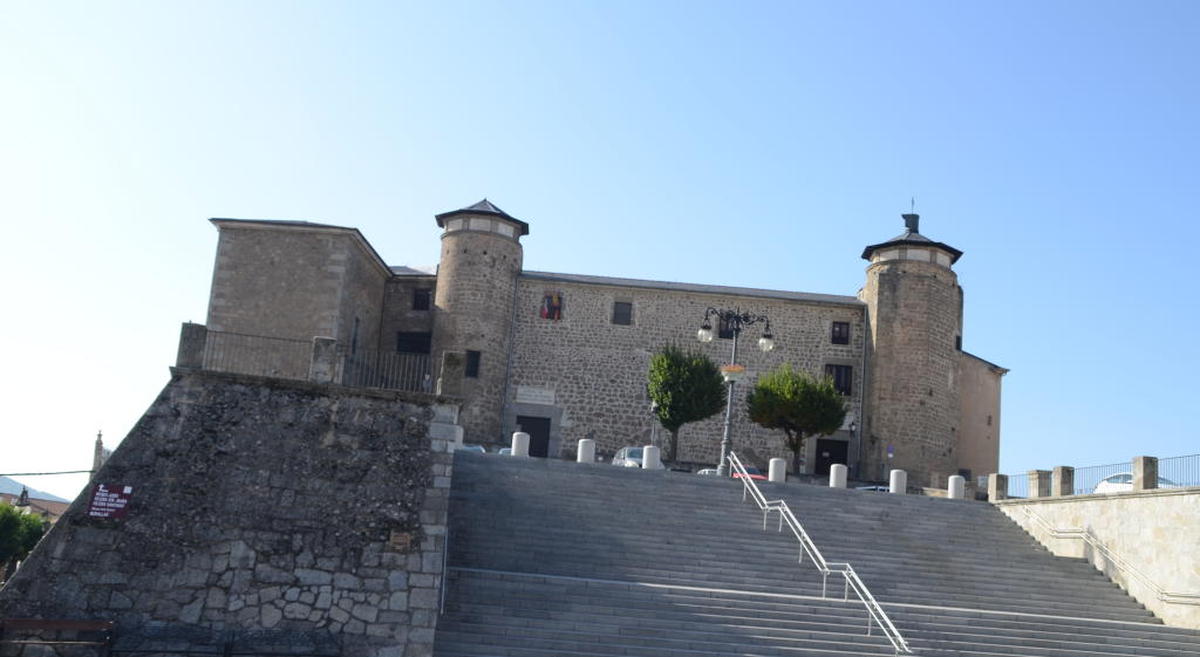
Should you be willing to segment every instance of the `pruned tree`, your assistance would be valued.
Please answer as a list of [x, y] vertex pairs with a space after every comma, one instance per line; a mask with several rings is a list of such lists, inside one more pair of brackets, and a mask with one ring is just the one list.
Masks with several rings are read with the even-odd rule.
[[817, 379], [806, 371], [793, 369], [788, 363], [760, 377], [747, 396], [748, 414], [752, 421], [768, 429], [782, 429], [785, 434], [785, 444], [792, 453], [793, 472], [799, 472], [801, 456], [807, 437], [833, 434], [840, 428], [846, 416], [846, 406], [843, 396], [837, 391], [831, 378]]
[[648, 394], [655, 407], [654, 412], [659, 422], [670, 434], [666, 460], [676, 460], [679, 430], [685, 424], [705, 419], [721, 411], [725, 403], [725, 394], [723, 380], [715, 363], [705, 355], [696, 351], [686, 351], [674, 345], [667, 345], [651, 357], [648, 374]]
[[40, 517], [24, 513], [16, 507], [8, 504], [0, 504], [0, 564], [3, 568], [3, 574], [5, 581], [12, 574], [17, 562], [23, 560], [38, 542], [44, 531], [43, 521]]

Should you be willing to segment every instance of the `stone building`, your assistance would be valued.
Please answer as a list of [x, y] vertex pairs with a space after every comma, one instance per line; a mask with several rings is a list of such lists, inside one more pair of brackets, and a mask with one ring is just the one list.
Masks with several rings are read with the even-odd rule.
[[[208, 332], [230, 345], [255, 335], [254, 349], [300, 354], [280, 367], [281, 376], [304, 375], [313, 337], [332, 338], [343, 358], [340, 380], [357, 384], [434, 390], [462, 400], [460, 419], [466, 442], [500, 445], [518, 428], [531, 434], [531, 453], [541, 456], [569, 455], [580, 438], [593, 437], [601, 454], [658, 439], [645, 386], [649, 357], [667, 342], [696, 347], [718, 362], [728, 361], [731, 335], [717, 326], [720, 339], [702, 345], [693, 338], [708, 308], [737, 309], [768, 317], [778, 347], [767, 354], [753, 348], [758, 327], [747, 327], [738, 359], [752, 377], [785, 362], [834, 379], [847, 398], [847, 423], [834, 435], [808, 441], [804, 471], [823, 475], [832, 463], [846, 463], [860, 479], [883, 478], [888, 467], [904, 467], [915, 484], [942, 484], [948, 474], [983, 474], [998, 469], [1000, 379], [1007, 370], [961, 351], [963, 293], [952, 268], [962, 251], [920, 235], [917, 215], [903, 215], [908, 229], [898, 237], [866, 248], [867, 282], [857, 296], [703, 285], [524, 270], [521, 240], [530, 226], [486, 201], [435, 217], [442, 234], [439, 264], [435, 272], [387, 264], [357, 229], [304, 222], [214, 219], [219, 238], [207, 323]], [[781, 435], [751, 424], [744, 415], [745, 384], [736, 389], [733, 447], [755, 463], [786, 454]], [[680, 436], [679, 461], [712, 464], [718, 457], [722, 417], [685, 426]]]

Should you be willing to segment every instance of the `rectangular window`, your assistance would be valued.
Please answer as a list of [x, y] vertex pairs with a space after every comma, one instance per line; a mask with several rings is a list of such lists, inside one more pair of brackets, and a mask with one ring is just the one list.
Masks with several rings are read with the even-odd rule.
[[955, 340], [955, 349], [961, 351], [962, 349], [962, 335], [956, 335]]
[[843, 395], [850, 395], [852, 391], [852, 367], [847, 365], [838, 365], [828, 364], [824, 367], [826, 376], [832, 379], [836, 390]]
[[836, 322], [836, 321], [832, 323], [831, 343], [836, 344], [849, 344], [850, 338], [850, 324], [847, 322]]
[[466, 350], [466, 361], [464, 373], [464, 376], [468, 378], [478, 378], [480, 366], [481, 352], [472, 350]]
[[718, 324], [718, 338], [723, 339], [732, 339], [734, 336], [734, 332], [732, 322], [725, 318], [720, 318]]
[[426, 354], [431, 353], [431, 333], [427, 332], [397, 332], [397, 351], [401, 353], [419, 353]]
[[633, 306], [632, 302], [626, 302], [618, 301], [613, 303], [612, 323], [619, 325], [632, 325], [632, 314]]
[[415, 289], [413, 292], [413, 296], [412, 309], [418, 311], [426, 311], [430, 309], [431, 303], [432, 291], [429, 289]]

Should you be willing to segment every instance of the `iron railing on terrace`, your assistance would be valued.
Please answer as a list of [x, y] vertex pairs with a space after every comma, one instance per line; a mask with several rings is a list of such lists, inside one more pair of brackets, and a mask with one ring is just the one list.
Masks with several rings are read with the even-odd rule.
[[[1200, 454], [1180, 456], [1158, 459], [1158, 488], [1200, 487]], [[1129, 461], [1119, 463], [1073, 468], [1073, 494], [1080, 495], [1093, 493], [1101, 482], [1112, 475], [1133, 473], [1133, 464]], [[1016, 499], [1029, 497], [1029, 473], [1008, 475], [1008, 488], [1007, 497]]]
[[298, 380], [307, 380], [312, 356], [312, 342], [308, 341], [226, 332], [208, 331], [204, 343], [203, 370]]
[[[296, 380], [309, 380], [314, 356], [314, 341], [308, 341], [228, 332], [206, 331], [201, 368], [208, 371], [222, 372]], [[344, 386], [428, 392], [432, 392], [431, 359], [429, 354], [391, 352], [349, 348], [339, 345], [332, 363], [331, 382]]]
[[826, 597], [829, 574], [842, 575], [844, 587], [844, 600], [849, 600], [849, 594], [852, 590], [867, 611], [867, 634], [870, 635], [874, 626], [878, 626], [898, 654], [912, 654], [911, 648], [849, 563], [843, 562], [827, 562], [784, 500], [767, 500], [734, 452], [730, 452], [728, 458], [732, 469], [739, 477], [743, 485], [743, 500], [748, 495], [753, 499], [763, 513], [763, 526], [765, 530], [769, 513], [774, 512], [779, 513], [779, 530], [786, 524], [800, 544], [799, 561], [802, 565], [806, 554], [823, 576], [822, 597]]

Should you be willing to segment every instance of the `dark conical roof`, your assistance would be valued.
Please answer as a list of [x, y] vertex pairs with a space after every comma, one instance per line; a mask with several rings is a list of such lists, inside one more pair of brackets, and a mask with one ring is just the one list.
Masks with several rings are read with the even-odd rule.
[[521, 235], [527, 235], [529, 231], [528, 224], [508, 214], [492, 203], [488, 199], [484, 199], [472, 205], [459, 209], [435, 215], [438, 227], [444, 227], [445, 219], [456, 216], [468, 214], [497, 216], [515, 224], [519, 227]]
[[905, 221], [906, 228], [905, 232], [883, 243], [867, 246], [862, 253], [862, 259], [870, 260], [872, 255], [876, 251], [884, 248], [907, 245], [918, 246], [927, 246], [939, 248], [945, 251], [950, 255], [952, 265], [963, 255], [961, 251], [941, 242], [934, 241], [919, 233], [919, 214], [903, 214], [902, 217]]

